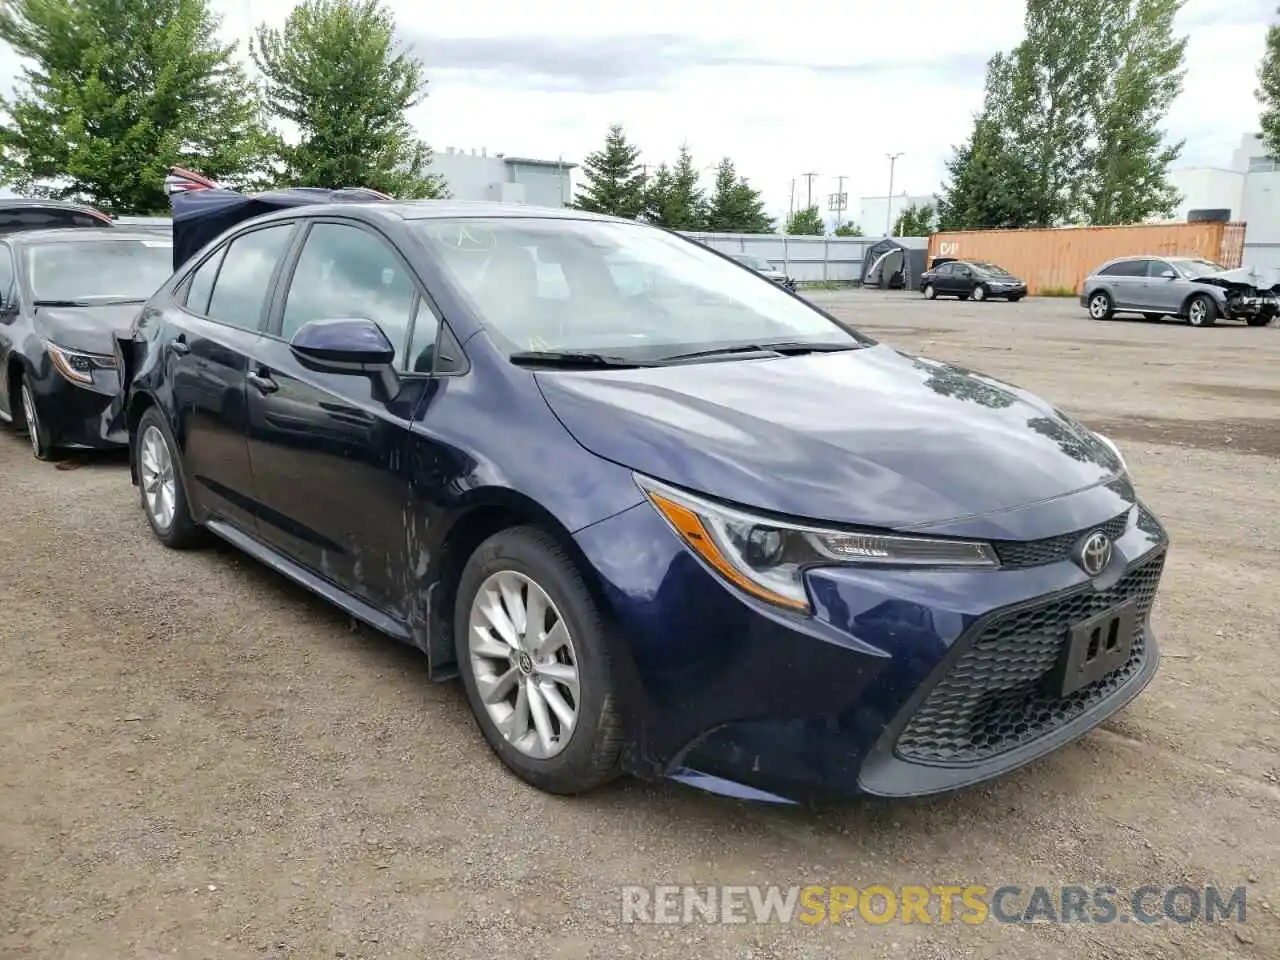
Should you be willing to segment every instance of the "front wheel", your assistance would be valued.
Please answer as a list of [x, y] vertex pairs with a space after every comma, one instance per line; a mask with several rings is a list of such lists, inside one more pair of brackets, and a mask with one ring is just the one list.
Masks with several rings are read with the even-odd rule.
[[937, 295], [937, 290], [933, 284], [926, 284], [922, 292], [925, 299], [930, 300], [936, 299]]
[[137, 466], [141, 503], [151, 529], [160, 542], [173, 549], [186, 549], [200, 544], [204, 539], [204, 531], [192, 518], [179, 472], [177, 447], [159, 409], [151, 406], [143, 413], [133, 440], [134, 448], [132, 455]]
[[1188, 306], [1187, 315], [1189, 324], [1194, 327], [1203, 327], [1215, 325], [1217, 317], [1217, 308], [1213, 300], [1207, 295], [1201, 294], [1194, 297]]
[[1249, 326], [1260, 327], [1264, 327], [1269, 325], [1272, 323], [1273, 317], [1269, 315], [1263, 315], [1261, 316], [1249, 317], [1246, 321]]
[[610, 663], [610, 638], [604, 618], [571, 558], [555, 538], [539, 528], [526, 526], [500, 531], [480, 545], [466, 563], [458, 587], [454, 617], [456, 654], [467, 700], [487, 742], [508, 769], [529, 784], [552, 794], [575, 794], [590, 790], [616, 777], [623, 736]]
[[20, 383], [20, 396], [26, 432], [28, 436], [33, 455], [38, 460], [47, 461], [53, 458], [54, 450], [50, 435], [41, 420], [34, 392], [24, 375]]
[[984, 301], [987, 297], [987, 292], [984, 286], [978, 285], [980, 286], [975, 287], [972, 293], [972, 298], [976, 301]]
[[1088, 303], [1088, 308], [1091, 318], [1095, 320], [1110, 320], [1114, 314], [1114, 306], [1109, 294], [1103, 291], [1099, 291], [1090, 296]]
[[1016, 303], [1023, 299], [1023, 294], [1015, 294], [1017, 295], [1012, 295], [1007, 298], [1010, 303]]

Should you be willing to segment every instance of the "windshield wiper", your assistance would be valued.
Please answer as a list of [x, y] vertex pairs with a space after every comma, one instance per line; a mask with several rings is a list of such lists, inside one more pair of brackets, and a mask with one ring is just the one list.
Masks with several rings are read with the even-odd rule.
[[84, 307], [110, 305], [117, 305], [145, 303], [146, 299], [118, 298], [101, 299], [41, 299], [33, 301], [33, 306], [56, 307]]
[[724, 356], [734, 356], [748, 354], [755, 355], [792, 356], [815, 352], [836, 352], [848, 350], [860, 349], [865, 345], [855, 341], [821, 342], [779, 341], [714, 348], [662, 357], [662, 363], [675, 362]]
[[649, 366], [652, 364], [620, 357], [596, 353], [572, 351], [519, 351], [509, 355], [509, 359], [514, 363], [521, 365], [557, 365], [587, 367], [612, 367], [617, 368]]

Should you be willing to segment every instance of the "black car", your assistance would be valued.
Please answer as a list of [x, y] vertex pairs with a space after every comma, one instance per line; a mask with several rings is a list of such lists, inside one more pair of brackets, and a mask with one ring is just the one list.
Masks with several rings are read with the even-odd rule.
[[972, 299], [980, 301], [995, 298], [1002, 298], [1015, 303], [1027, 294], [1026, 283], [998, 265], [986, 261], [953, 259], [934, 263], [930, 269], [920, 276], [920, 289], [926, 299], [935, 299], [940, 296], [954, 296], [962, 300]]
[[113, 333], [127, 330], [142, 304], [172, 273], [172, 240], [155, 234], [112, 227], [109, 231], [84, 229], [25, 230], [0, 236], [0, 418], [28, 432], [35, 457], [48, 460], [61, 448], [103, 448], [127, 444], [127, 433], [112, 411], [119, 392]]
[[38, 229], [73, 228], [114, 228], [116, 225], [110, 216], [89, 206], [67, 201], [20, 198], [0, 198], [0, 236], [17, 232]]

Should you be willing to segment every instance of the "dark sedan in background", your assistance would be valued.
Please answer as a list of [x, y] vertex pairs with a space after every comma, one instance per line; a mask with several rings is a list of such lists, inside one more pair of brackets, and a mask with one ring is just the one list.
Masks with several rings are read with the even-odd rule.
[[17, 232], [38, 229], [75, 228], [113, 228], [115, 223], [109, 215], [89, 206], [69, 201], [8, 197], [0, 199], [0, 236]]
[[114, 334], [128, 329], [140, 306], [172, 273], [172, 241], [166, 237], [114, 227], [110, 230], [77, 229], [27, 230], [0, 235], [0, 418], [27, 432], [35, 457], [48, 460], [61, 448], [101, 448], [124, 445], [128, 438], [118, 414], [119, 383], [116, 366]]
[[[155, 538], [177, 549], [214, 533], [385, 633], [422, 648], [435, 678], [459, 676], [480, 731], [501, 760], [525, 781], [558, 794], [592, 789], [622, 771], [760, 798], [801, 800], [828, 793], [920, 794], [964, 786], [1013, 769], [1085, 733], [1134, 697], [1154, 675], [1159, 660], [1148, 617], [1167, 553], [1164, 529], [1142, 505], [1115, 446], [1028, 391], [880, 344], [701, 245], [648, 225], [575, 211], [446, 201], [313, 203], [280, 194], [250, 202], [228, 190], [175, 196], [175, 249], [203, 217], [220, 224], [144, 307], [132, 336], [121, 338], [133, 474]], [[538, 265], [554, 265], [566, 283], [548, 291]]]
[[1011, 302], [1017, 302], [1027, 294], [1027, 287], [1025, 282], [997, 265], [986, 261], [953, 259], [944, 261], [937, 261], [920, 277], [920, 288], [925, 299], [934, 299], [940, 296], [953, 296], [962, 300], [973, 299], [979, 301], [990, 299], [1005, 299]]

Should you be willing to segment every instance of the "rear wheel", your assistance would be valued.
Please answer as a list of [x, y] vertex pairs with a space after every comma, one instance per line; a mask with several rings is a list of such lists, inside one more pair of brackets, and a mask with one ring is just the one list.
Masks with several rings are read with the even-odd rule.
[[972, 298], [976, 301], [984, 301], [987, 297], [987, 292], [985, 286], [979, 285], [974, 288], [972, 294]]
[[554, 537], [539, 528], [525, 526], [502, 531], [482, 543], [468, 561], [459, 580], [454, 617], [456, 654], [467, 699], [485, 739], [504, 764], [520, 778], [539, 789], [559, 795], [588, 791], [616, 777], [623, 736], [610, 663], [610, 638], [606, 624], [576, 565]]
[[1216, 305], [1210, 297], [1200, 293], [1192, 299], [1188, 305], [1187, 316], [1189, 324], [1195, 327], [1202, 327], [1214, 325], [1217, 319], [1217, 310]]
[[52, 459], [54, 451], [50, 436], [39, 417], [39, 411], [34, 392], [24, 375], [20, 383], [19, 391], [25, 426], [33, 454], [36, 459], [44, 461]]
[[923, 295], [925, 299], [932, 300], [936, 299], [937, 295], [937, 290], [933, 284], [926, 284], [923, 290]]
[[1114, 307], [1111, 297], [1104, 291], [1098, 291], [1090, 296], [1088, 304], [1089, 315], [1096, 320], [1110, 320], [1114, 315]]
[[164, 545], [173, 549], [186, 549], [201, 544], [205, 538], [203, 529], [192, 519], [179, 473], [177, 448], [158, 408], [152, 406], [143, 413], [133, 440], [135, 447], [133, 454], [137, 466], [141, 504], [155, 536]]

